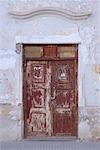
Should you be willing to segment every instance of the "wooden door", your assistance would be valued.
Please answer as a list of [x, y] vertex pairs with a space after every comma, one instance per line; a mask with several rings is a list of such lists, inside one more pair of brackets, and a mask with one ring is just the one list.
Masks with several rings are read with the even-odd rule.
[[49, 108], [50, 94], [51, 93], [50, 90], [50, 71], [49, 67], [48, 62], [44, 61], [26, 61], [25, 69], [24, 84], [24, 104], [25, 122], [25, 133], [26, 137], [41, 136], [51, 135], [51, 131], [50, 112]]
[[73, 60], [68, 60], [64, 61], [53, 61], [52, 64], [52, 78], [51, 83], [52, 81], [51, 87], [52, 91], [51, 89], [52, 108], [53, 127], [53, 135], [65, 136], [68, 135], [76, 135], [76, 131], [77, 127], [76, 125], [77, 119], [77, 105], [75, 95], [76, 91], [75, 90], [75, 82], [76, 82], [75, 78], [76, 74], [75, 67], [75, 61]]
[[37, 137], [45, 136], [43, 137], [50, 136], [77, 136], [77, 120], [78, 116], [77, 91], [77, 52], [76, 47], [68, 46], [52, 46], [45, 46], [42, 48], [31, 45], [27, 46], [23, 48], [25, 48], [24, 68], [23, 81], [24, 81], [23, 85], [24, 89], [23, 92], [24, 114], [24, 122], [25, 136], [26, 138], [39, 136]]

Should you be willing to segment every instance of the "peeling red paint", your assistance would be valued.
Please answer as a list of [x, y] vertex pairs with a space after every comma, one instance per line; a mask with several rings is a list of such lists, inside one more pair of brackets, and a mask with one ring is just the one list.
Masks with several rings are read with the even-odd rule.
[[[25, 85], [24, 84], [25, 88], [24, 90], [25, 94], [25, 115], [26, 113], [25, 128], [26, 136], [37, 136], [46, 135], [44, 136], [58, 135], [62, 136], [69, 135], [76, 135], [76, 128], [77, 130], [76, 123], [77, 105], [75, 96], [76, 96], [75, 92], [75, 88], [76, 82], [75, 84], [76, 72], [75, 59], [66, 60], [62, 60], [58, 59], [60, 60], [50, 60], [46, 61], [44, 60], [38, 61], [30, 60], [26, 60], [25, 77], [24, 81]], [[51, 58], [50, 50], [53, 47], [50, 47], [49, 52]], [[54, 51], [53, 52], [53, 56], [55, 56]], [[48, 49], [46, 46], [46, 50]], [[48, 54], [47, 51], [46, 54]], [[57, 53], [57, 48], [56, 51]]]

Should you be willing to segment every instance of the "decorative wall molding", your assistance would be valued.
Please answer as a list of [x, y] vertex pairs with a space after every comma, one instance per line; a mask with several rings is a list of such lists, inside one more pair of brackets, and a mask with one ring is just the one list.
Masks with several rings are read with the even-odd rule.
[[15, 51], [17, 54], [21, 54], [20, 53], [23, 49], [23, 45], [21, 43], [17, 43], [16, 46], [16, 50]]
[[28, 11], [18, 12], [20, 11], [10, 11], [9, 13], [13, 18], [20, 19], [27, 19], [40, 15], [45, 15], [49, 14], [54, 15], [63, 16], [63, 17], [75, 20], [87, 19], [91, 14], [91, 13], [90, 11], [84, 12], [77, 14], [79, 13], [75, 13], [72, 11], [62, 9], [56, 8], [46, 7], [48, 8], [35, 9]]
[[26, 19], [39, 15], [49, 14], [56, 15], [60, 15], [68, 18], [77, 20], [80, 19], [85, 19], [92, 14], [93, 1], [91, 0], [52, 0], [54, 1], [50, 0], [9, 0], [8, 5], [9, 10], [9, 14], [13, 16], [14, 18], [19, 19]]

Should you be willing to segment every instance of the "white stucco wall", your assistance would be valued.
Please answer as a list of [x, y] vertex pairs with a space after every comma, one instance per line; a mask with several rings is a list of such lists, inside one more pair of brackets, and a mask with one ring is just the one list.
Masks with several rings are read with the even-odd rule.
[[[83, 10], [85, 13], [87, 8], [91, 10], [91, 15], [85, 19], [80, 18], [79, 21], [72, 17], [68, 17], [67, 15], [63, 16], [56, 14], [46, 14], [40, 15], [30, 16], [26, 19], [16, 19], [7, 12], [12, 12], [12, 10], [19, 12], [26, 9], [28, 11], [34, 7], [34, 9], [39, 8], [46, 7], [50, 7], [54, 6], [54, 8], [64, 7], [69, 5], [69, 1], [64, 0], [60, 0], [52, 2], [50, 0], [46, 1], [26, 0], [14, 0], [16, 1], [8, 0], [1, 0], [0, 3], [0, 138], [1, 140], [6, 139], [6, 140], [10, 139], [13, 140], [18, 139], [18, 140], [22, 139], [23, 129], [22, 95], [21, 82], [22, 84], [21, 69], [21, 53], [19, 54], [15, 53], [16, 47], [16, 38], [19, 39], [18, 37], [25, 37], [21, 40], [26, 39], [32, 42], [32, 38], [34, 39], [35, 36], [45, 38], [43, 37], [57, 36], [59, 41], [61, 36], [66, 36], [66, 39], [73, 34], [77, 35], [77, 32], [80, 37], [79, 52], [78, 80], [79, 104], [79, 113], [78, 134], [78, 138], [85, 139], [95, 139], [100, 138], [100, 18], [99, 20], [100, 14], [100, 0], [93, 0], [91, 3], [89, 0], [85, 0], [80, 6], [84, 8]], [[78, 6], [78, 0], [76, 5], [75, 1], [70, 1], [70, 9], [75, 8], [73, 9], [78, 15], [78, 11], [80, 14], [80, 10]], [[47, 41], [51, 39], [46, 38]], [[71, 39], [73, 41], [73, 35]], [[41, 41], [41, 38], [38, 39]]]

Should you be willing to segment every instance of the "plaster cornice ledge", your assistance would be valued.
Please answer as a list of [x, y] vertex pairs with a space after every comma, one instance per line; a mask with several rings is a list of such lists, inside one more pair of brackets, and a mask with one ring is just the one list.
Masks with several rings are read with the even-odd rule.
[[35, 44], [39, 43], [37, 44], [79, 44], [81, 43], [81, 39], [78, 33], [76, 32], [77, 33], [72, 33], [72, 34], [68, 36], [62, 35], [44, 35], [46, 36], [42, 35], [36, 35], [32, 36], [34, 35], [30, 36], [32, 35], [28, 36], [16, 36], [16, 40], [15, 38], [16, 44], [21, 43]]
[[65, 9], [46, 7], [47, 8], [35, 9], [28, 11], [12, 11], [8, 12], [13, 18], [20, 19], [27, 19], [40, 15], [45, 15], [50, 14], [54, 15], [63, 16], [63, 17], [75, 20], [87, 19], [92, 13], [91, 11], [88, 11], [77, 13], [76, 12]]

